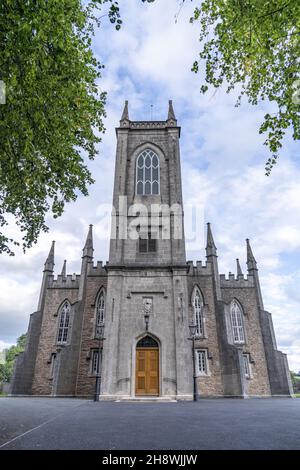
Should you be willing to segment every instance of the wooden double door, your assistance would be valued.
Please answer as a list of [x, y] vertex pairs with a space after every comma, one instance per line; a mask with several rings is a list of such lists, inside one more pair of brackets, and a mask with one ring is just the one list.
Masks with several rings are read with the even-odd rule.
[[146, 347], [138, 348], [137, 346], [136, 353], [136, 395], [149, 396], [159, 396], [159, 347]]

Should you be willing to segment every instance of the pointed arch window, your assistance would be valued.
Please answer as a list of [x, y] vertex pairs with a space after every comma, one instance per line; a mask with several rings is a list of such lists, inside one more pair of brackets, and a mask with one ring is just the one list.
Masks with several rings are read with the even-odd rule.
[[159, 157], [153, 150], [149, 149], [145, 149], [138, 157], [136, 163], [136, 194], [141, 195], [160, 195], [160, 172]]
[[245, 343], [245, 337], [243, 319], [243, 314], [242, 309], [239, 303], [235, 300], [234, 299], [231, 303], [230, 308], [230, 315], [233, 335], [233, 339], [234, 343]]
[[90, 371], [91, 375], [96, 376], [100, 373], [101, 358], [102, 352], [102, 351], [98, 349], [96, 350], [92, 350], [92, 351], [91, 370]]
[[207, 350], [196, 350], [196, 367], [197, 375], [209, 375], [208, 366], [207, 354]]
[[196, 331], [196, 336], [199, 337], [203, 337], [204, 335], [204, 304], [202, 295], [199, 288], [195, 287], [193, 294], [193, 298], [192, 302], [193, 306], [193, 320], [195, 325], [197, 326]]
[[63, 304], [60, 310], [58, 332], [57, 341], [59, 344], [63, 344], [67, 343], [69, 330], [70, 322], [70, 313], [71, 307], [69, 301], [66, 300]]
[[105, 307], [106, 301], [105, 292], [102, 288], [98, 295], [96, 303], [96, 320], [95, 337], [98, 338], [100, 337], [100, 331], [102, 325], [103, 327], [105, 320]]
[[158, 348], [158, 344], [156, 340], [148, 335], [146, 336], [145, 336], [139, 340], [136, 347], [139, 348]]

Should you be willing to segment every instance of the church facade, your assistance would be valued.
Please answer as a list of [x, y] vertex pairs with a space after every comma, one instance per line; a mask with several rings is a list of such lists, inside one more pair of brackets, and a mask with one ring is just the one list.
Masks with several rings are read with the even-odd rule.
[[248, 239], [246, 245], [248, 274], [244, 276], [237, 259], [237, 275], [230, 274], [228, 278], [218, 272], [217, 250], [209, 223], [207, 229], [206, 262], [186, 262], [183, 221], [180, 154], [179, 142], [180, 130], [170, 101], [167, 121], [134, 121], [130, 120], [126, 101], [120, 125], [116, 130], [117, 142], [109, 261], [104, 265], [100, 262], [94, 263], [92, 226], [90, 226], [82, 255], [81, 272], [77, 275], [66, 275], [66, 262], [60, 275], [54, 276], [54, 241], [45, 264], [37, 311], [30, 316], [26, 348], [16, 361], [11, 391], [12, 395], [33, 395], [93, 397], [97, 381], [100, 400], [133, 399], [152, 397], [159, 399], [191, 400], [195, 386], [198, 397], [250, 397], [291, 396], [292, 388], [286, 355], [277, 350], [271, 315], [264, 309], [256, 261]]

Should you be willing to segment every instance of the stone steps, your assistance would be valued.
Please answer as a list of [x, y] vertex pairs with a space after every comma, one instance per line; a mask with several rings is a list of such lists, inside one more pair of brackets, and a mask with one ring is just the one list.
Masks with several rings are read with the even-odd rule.
[[149, 402], [154, 402], [156, 403], [163, 402], [161, 403], [172, 402], [174, 403], [178, 401], [177, 400], [167, 397], [132, 397], [130, 398], [121, 398], [114, 401], [117, 402], [144, 402], [142, 403]]

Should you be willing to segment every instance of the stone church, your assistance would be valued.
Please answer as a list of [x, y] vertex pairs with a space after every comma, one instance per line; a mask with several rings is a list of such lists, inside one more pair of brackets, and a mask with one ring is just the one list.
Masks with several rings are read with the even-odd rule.
[[116, 130], [117, 142], [109, 262], [94, 262], [92, 226], [90, 226], [83, 250], [80, 274], [67, 275], [65, 262], [60, 275], [54, 276], [54, 241], [45, 264], [37, 310], [30, 315], [26, 349], [16, 360], [11, 395], [31, 395], [93, 397], [97, 385], [101, 400], [132, 399], [154, 397], [158, 400], [192, 400], [194, 387], [198, 397], [250, 397], [291, 396], [292, 390], [286, 355], [277, 350], [271, 314], [264, 309], [257, 266], [250, 244], [247, 239], [247, 260], [248, 274], [244, 276], [237, 259], [237, 274], [219, 275], [217, 250], [209, 223], [207, 229], [206, 263], [186, 261], [183, 222], [180, 153], [180, 130], [170, 100], [167, 121], [134, 121], [130, 120], [126, 101], [120, 125]]

